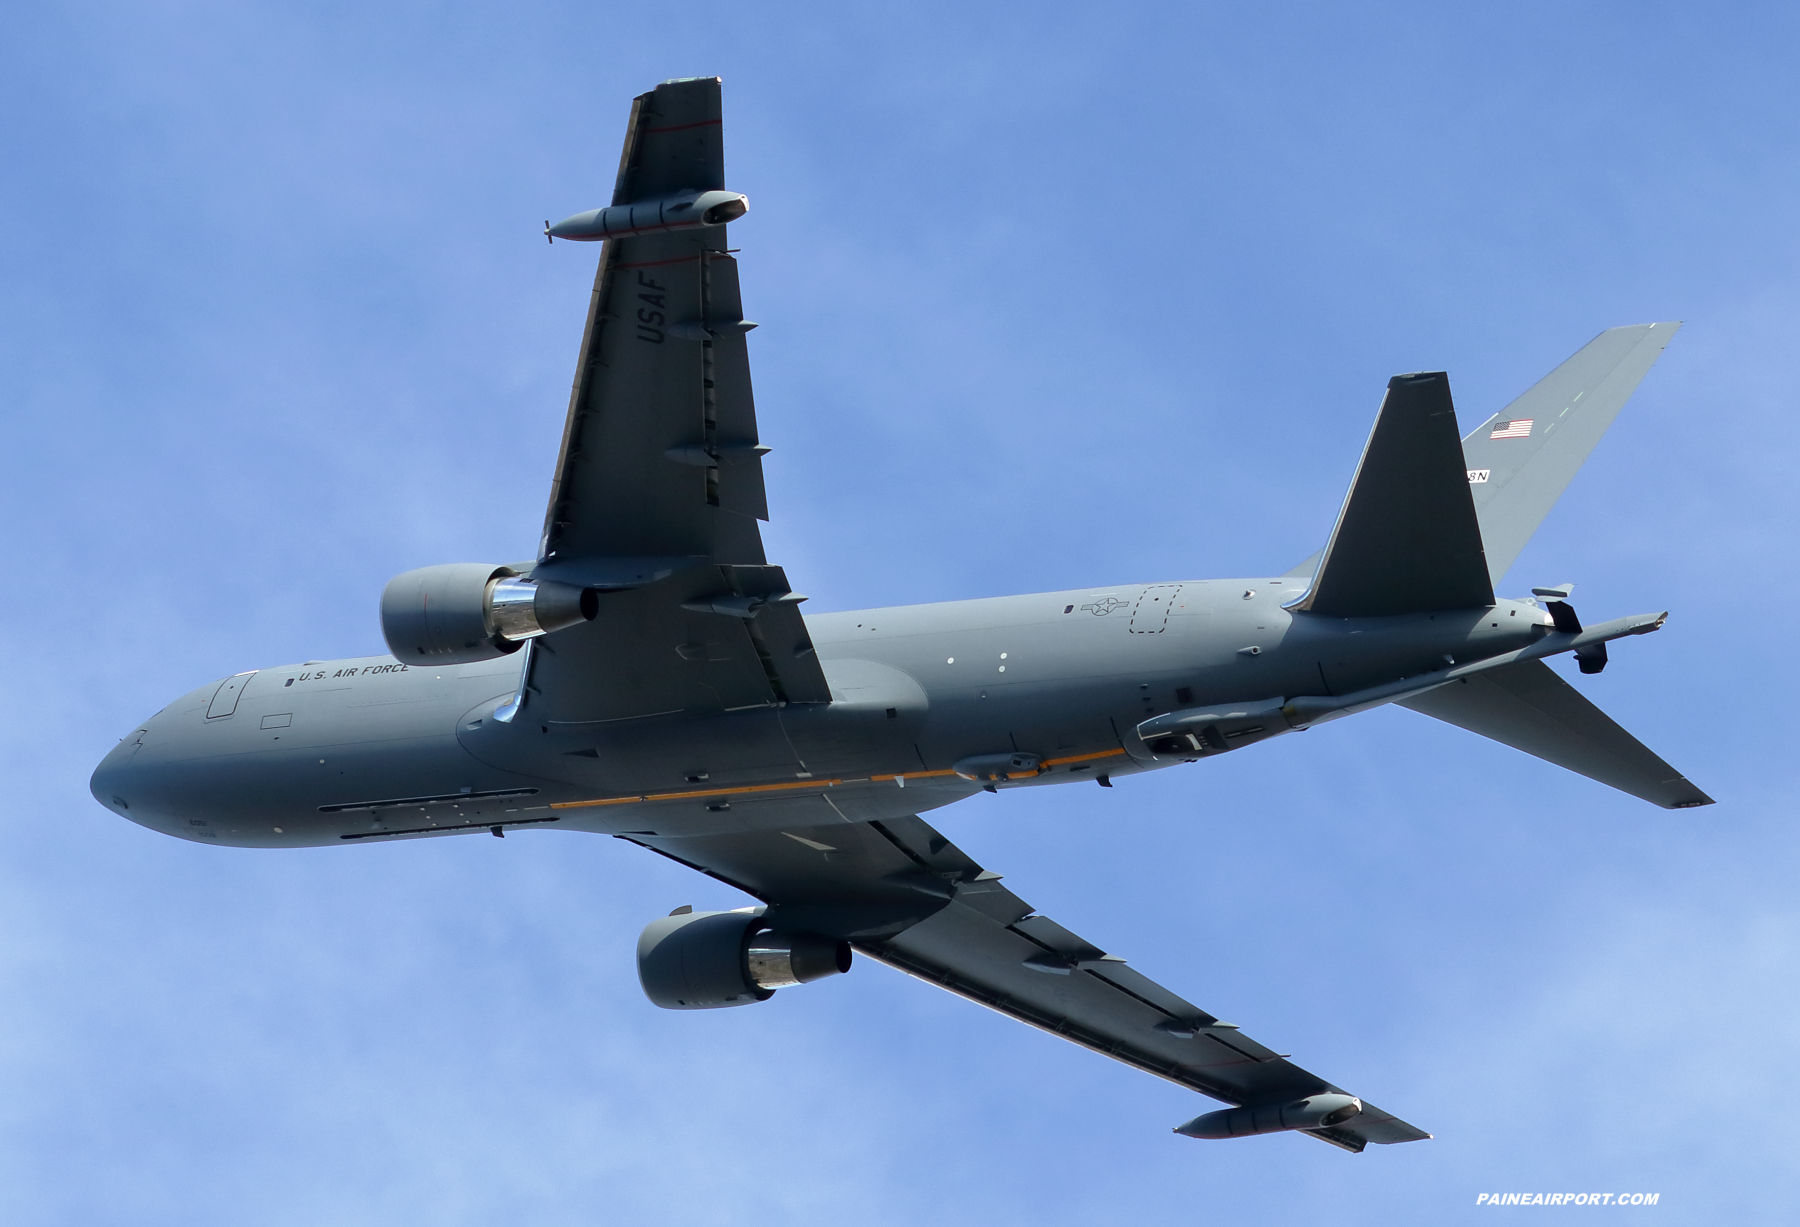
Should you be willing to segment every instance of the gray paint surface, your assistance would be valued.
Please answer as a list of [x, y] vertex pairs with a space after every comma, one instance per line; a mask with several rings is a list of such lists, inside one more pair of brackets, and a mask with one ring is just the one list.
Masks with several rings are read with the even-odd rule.
[[1523, 661], [1400, 701], [1401, 705], [1492, 738], [1666, 808], [1685, 807], [1710, 803], [1710, 798], [1626, 732], [1541, 661]]
[[[1465, 438], [1464, 453], [1471, 474], [1486, 475], [1471, 483], [1492, 579], [1497, 585], [1680, 326], [1679, 321], [1609, 328]], [[1508, 435], [1505, 427], [1516, 422], [1531, 422], [1529, 433]]]
[[1494, 601], [1469, 479], [1459, 465], [1462, 454], [1447, 374], [1439, 372], [1394, 377], [1390, 385], [1310, 592], [1297, 608], [1320, 614], [1366, 617], [1400, 613], [1485, 607]]
[[[720, 228], [609, 241], [603, 252], [535, 574], [602, 589], [599, 615], [503, 659], [443, 667], [379, 657], [272, 667], [200, 687], [135, 728], [93, 773], [93, 795], [127, 819], [180, 838], [245, 847], [334, 846], [544, 825], [624, 837], [745, 889], [787, 924], [854, 941], [863, 952], [1025, 1021], [1233, 1104], [1261, 1105], [1338, 1090], [1040, 916], [917, 816], [981, 790], [954, 765], [979, 756], [1029, 754], [1042, 769], [994, 788], [1089, 782], [1203, 760], [1395, 698], [1665, 805], [1702, 803], [1705, 795], [1670, 787], [1670, 768], [1592, 707], [1543, 684], [1523, 696], [1514, 671], [1431, 698], [1451, 670], [1529, 649], [1571, 651], [1534, 600], [1475, 598], [1446, 606], [1442, 592], [1470, 590], [1466, 573], [1435, 584], [1429, 549], [1396, 573], [1373, 532], [1330, 564], [1332, 582], [1394, 598], [1354, 614], [1302, 609], [1312, 569], [1273, 578], [1180, 580], [802, 617], [784, 572], [765, 561], [756, 518], [766, 514], [735, 268]], [[1441, 413], [1392, 423], [1394, 444], [1358, 492], [1405, 519], [1408, 491], [1470, 491], [1491, 573], [1503, 573], [1674, 330], [1656, 325], [1608, 332], [1499, 416], [1532, 416], [1524, 432], [1446, 447]], [[615, 202], [723, 182], [717, 81], [666, 84], [635, 102]], [[1360, 1117], [1312, 1134], [1350, 1150], [1427, 1135], [1370, 1106]], [[1604, 747], [1604, 755], [1547, 751], [1569, 733]], [[524, 704], [510, 722], [494, 714], [518, 695]]]

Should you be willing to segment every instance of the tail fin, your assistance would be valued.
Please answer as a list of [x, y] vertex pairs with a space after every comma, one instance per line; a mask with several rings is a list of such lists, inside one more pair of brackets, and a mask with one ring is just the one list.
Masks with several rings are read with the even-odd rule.
[[1678, 321], [1608, 329], [1465, 438], [1463, 448], [1492, 581], [1497, 585], [1680, 326]]
[[1397, 376], [1392, 380], [1311, 588], [1295, 608], [1334, 616], [1377, 616], [1486, 606], [1494, 603], [1482, 538], [1465, 468], [1447, 376], [1439, 372]]
[[1490, 738], [1665, 808], [1683, 808], [1712, 804], [1712, 800], [1567, 683], [1541, 661], [1532, 660], [1496, 668], [1400, 701], [1401, 705]]
[[[1498, 584], [1679, 327], [1677, 321], [1608, 329], [1462, 440], [1466, 476], [1474, 501], [1491, 584]], [[1287, 572], [1290, 577], [1308, 577], [1320, 572], [1322, 549]]]

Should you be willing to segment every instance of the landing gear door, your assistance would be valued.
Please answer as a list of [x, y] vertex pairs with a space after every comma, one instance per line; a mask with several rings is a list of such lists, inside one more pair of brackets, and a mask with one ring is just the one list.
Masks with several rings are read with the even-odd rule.
[[235, 711], [240, 697], [249, 680], [255, 676], [256, 670], [233, 676], [222, 682], [212, 699], [205, 716], [208, 720], [231, 716]]

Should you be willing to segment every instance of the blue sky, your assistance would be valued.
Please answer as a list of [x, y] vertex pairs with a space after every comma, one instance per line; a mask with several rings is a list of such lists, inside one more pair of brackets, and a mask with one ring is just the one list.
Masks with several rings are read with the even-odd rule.
[[[12, 11], [0, 50], [0, 496], [14, 603], [3, 745], [9, 837], [0, 849], [0, 1201], [16, 1224], [1092, 1223], [1117, 1221], [1463, 1223], [1481, 1191], [1660, 1191], [1659, 1223], [1790, 1222], [1799, 1187], [1786, 1118], [1800, 1046], [1800, 841], [1793, 828], [1793, 550], [1800, 317], [1799, 16], [1781, 5], [1017, 5], [126, 4], [73, 2]], [[1286, 569], [1324, 539], [1389, 374], [1445, 368], [1467, 424], [1481, 420], [1606, 326], [1678, 318], [1688, 323], [1501, 589], [1574, 579], [1585, 617], [1671, 608], [1670, 624], [1577, 685], [1721, 802], [1673, 815], [1400, 709], [1119, 786], [979, 797], [932, 819], [1042, 911], [1299, 1061], [1439, 1136], [1354, 1157], [1295, 1136], [1203, 1145], [1167, 1132], [1208, 1102], [873, 966], [753, 1009], [671, 1016], [641, 999], [631, 961], [637, 928], [676, 905], [738, 906], [729, 890], [611, 840], [557, 833], [274, 854], [190, 846], [123, 823], [87, 797], [87, 772], [132, 723], [205, 680], [263, 665], [380, 651], [375, 600], [391, 574], [434, 562], [528, 555], [540, 521], [595, 252], [541, 241], [539, 224], [606, 199], [630, 97], [667, 76], [724, 76], [730, 177], [755, 208], [732, 232], [741, 256], [773, 517], [768, 549], [819, 610]]]

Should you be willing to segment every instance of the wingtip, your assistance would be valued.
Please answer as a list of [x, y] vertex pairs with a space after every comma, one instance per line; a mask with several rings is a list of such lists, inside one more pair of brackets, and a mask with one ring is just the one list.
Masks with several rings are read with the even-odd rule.
[[1670, 321], [1656, 321], [1627, 325], [1621, 325], [1606, 329], [1602, 334], [1642, 330], [1647, 333], [1656, 330], [1667, 330], [1671, 333], [1684, 325], [1685, 321], [1679, 320]]

